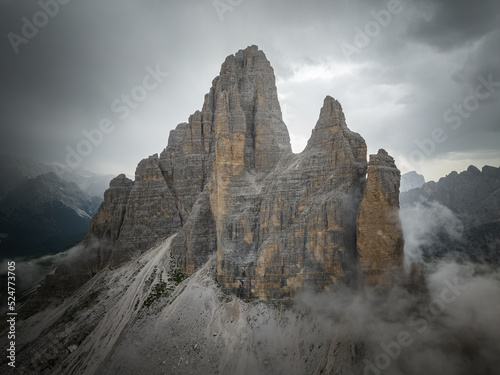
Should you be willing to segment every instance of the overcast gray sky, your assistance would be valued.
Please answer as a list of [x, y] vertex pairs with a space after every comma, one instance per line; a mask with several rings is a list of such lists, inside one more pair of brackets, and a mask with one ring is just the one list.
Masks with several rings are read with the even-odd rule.
[[134, 0], [39, 0], [0, 0], [0, 98], [1, 152], [65, 163], [69, 148], [78, 152], [78, 145], [86, 139], [82, 131], [92, 132], [101, 125], [108, 133], [88, 151], [82, 148], [81, 166], [96, 172], [133, 175], [137, 164], [144, 157], [161, 152], [167, 143], [169, 131], [199, 109], [226, 56], [255, 43], [264, 51], [275, 70], [280, 101], [295, 153], [302, 150], [317, 120], [324, 97], [329, 94], [341, 102], [350, 128], [364, 136], [371, 154], [384, 147], [394, 157], [403, 173], [413, 169], [431, 180], [455, 170], [461, 171], [471, 164], [500, 166], [500, 0], [430, 0], [315, 1], [277, 0], [152, 0], [139, 2]]

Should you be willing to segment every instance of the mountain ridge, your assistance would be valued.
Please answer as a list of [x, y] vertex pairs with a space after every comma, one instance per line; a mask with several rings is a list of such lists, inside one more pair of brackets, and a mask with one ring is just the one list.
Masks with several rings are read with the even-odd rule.
[[[86, 240], [105, 239], [108, 246], [99, 248], [99, 259], [108, 259], [112, 267], [119, 266], [164, 238], [179, 232], [173, 243], [173, 253], [181, 270], [189, 275], [201, 267], [211, 254], [217, 252], [218, 280], [224, 289], [245, 298], [289, 298], [304, 286], [320, 290], [339, 282], [359, 283], [363, 273], [358, 272], [357, 217], [360, 202], [373, 203], [362, 199], [366, 184], [366, 144], [360, 135], [349, 130], [340, 103], [329, 95], [325, 98], [317, 123], [304, 151], [298, 154], [292, 153], [288, 131], [282, 117], [273, 70], [264, 53], [254, 45], [226, 58], [205, 99], [202, 109], [171, 131], [168, 144], [164, 151], [141, 161], [137, 168], [134, 182], [117, 177], [108, 191], [109, 198], [120, 191], [120, 197], [106, 199], [91, 222]], [[390, 199], [379, 200], [379, 205], [392, 207], [375, 221], [364, 215], [370, 231], [389, 231], [386, 237], [394, 240], [380, 242], [380, 252], [394, 251], [394, 257], [402, 259], [402, 236], [398, 219], [388, 211], [397, 210], [400, 174], [392, 158], [384, 159], [385, 151], [381, 150], [377, 156], [380, 166], [376, 172], [384, 182], [371, 185], [376, 191], [387, 189]], [[375, 282], [383, 281], [385, 270], [379, 262], [375, 274]], [[383, 228], [378, 224], [391, 219], [391, 225]], [[374, 255], [364, 252], [365, 260]], [[371, 268], [377, 262], [368, 262]]]
[[500, 264], [500, 167], [484, 166], [480, 170], [472, 164], [466, 170], [459, 173], [454, 171], [436, 181], [427, 182], [421, 187], [401, 193], [400, 199], [403, 212], [414, 210], [417, 214], [421, 211], [432, 210], [433, 205], [439, 204], [443, 210], [448, 209], [450, 213], [450, 223], [455, 227], [450, 229], [444, 222], [436, 228], [437, 235], [429, 238], [427, 245], [421, 248], [426, 258], [430, 258], [450, 256], [459, 256], [475, 262], [485, 262], [491, 264]]
[[19, 182], [7, 192], [4, 198], [0, 200], [0, 232], [8, 234], [0, 245], [2, 250], [1, 258], [12, 257], [35, 256], [58, 252], [82, 240], [91, 217], [95, 214], [102, 200], [98, 197], [92, 197], [78, 187], [76, 183], [65, 181], [52, 171]]

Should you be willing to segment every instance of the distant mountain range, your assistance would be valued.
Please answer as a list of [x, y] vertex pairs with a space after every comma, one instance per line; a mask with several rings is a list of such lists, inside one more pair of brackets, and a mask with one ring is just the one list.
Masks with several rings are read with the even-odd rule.
[[[446, 220], [436, 220], [432, 234], [421, 248], [424, 258], [431, 259], [447, 256], [460, 256], [469, 260], [490, 263], [500, 263], [500, 168], [485, 165], [481, 170], [474, 166], [470, 166], [467, 170], [460, 173], [454, 171], [437, 182], [431, 181], [418, 188], [401, 193], [400, 202], [402, 214], [409, 210], [419, 207], [420, 211], [440, 207], [436, 212], [449, 210], [451, 214]], [[436, 215], [429, 215], [428, 219], [433, 220]]]
[[109, 183], [111, 176], [98, 175], [82, 169], [78, 170], [73, 170], [57, 164], [46, 164], [36, 160], [19, 158], [10, 156], [0, 156], [0, 174], [2, 178], [0, 182], [0, 258], [36, 256], [60, 251], [80, 241], [85, 235], [88, 223], [97, 210], [103, 198], [103, 194]]

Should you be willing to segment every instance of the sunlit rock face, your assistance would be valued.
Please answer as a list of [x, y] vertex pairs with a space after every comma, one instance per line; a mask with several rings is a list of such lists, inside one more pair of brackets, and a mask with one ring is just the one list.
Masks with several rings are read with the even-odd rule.
[[[324, 290], [338, 283], [354, 283], [365, 277], [372, 283], [382, 280], [386, 271], [394, 273], [402, 258], [402, 236], [398, 218], [399, 171], [386, 153], [375, 156], [367, 167], [365, 140], [360, 135], [348, 129], [340, 103], [329, 96], [325, 98], [317, 123], [304, 151], [299, 154], [292, 154], [288, 131], [283, 121], [275, 83], [274, 71], [263, 52], [254, 45], [227, 57], [204, 100], [203, 108], [171, 132], [167, 147], [159, 157], [155, 155], [140, 162], [134, 183], [121, 179], [111, 186], [104, 203], [89, 227], [89, 238], [107, 239], [112, 244], [104, 253], [114, 267], [133, 258], [160, 240], [178, 232], [172, 243], [172, 257], [184, 273], [192, 274], [202, 267], [213, 253], [217, 253], [217, 280], [224, 290], [246, 299], [287, 299], [303, 288]], [[370, 269], [380, 276], [373, 278]], [[380, 237], [379, 230], [386, 234]]]
[[389, 156], [385, 150], [381, 149], [376, 155], [370, 155], [370, 160], [368, 166], [368, 178], [362, 198], [358, 215], [357, 244], [361, 269], [363, 273], [365, 282], [369, 285], [375, 285], [385, 281], [387, 274], [396, 276], [402, 266], [404, 241], [399, 216], [399, 196], [400, 172], [397, 168], [393, 158]]

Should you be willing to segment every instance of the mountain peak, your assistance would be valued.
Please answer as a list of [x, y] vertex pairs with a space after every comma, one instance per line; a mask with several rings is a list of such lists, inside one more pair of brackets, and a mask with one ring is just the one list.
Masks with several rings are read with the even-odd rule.
[[411, 171], [406, 173], [401, 176], [401, 181], [400, 192], [405, 192], [415, 188], [420, 188], [424, 183], [425, 185], [425, 180], [424, 176], [419, 174], [415, 171]]
[[[289, 298], [304, 286], [324, 289], [335, 283], [355, 277], [357, 214], [366, 181], [366, 143], [360, 135], [348, 129], [341, 104], [331, 96], [325, 97], [316, 126], [305, 150], [296, 156], [292, 153], [288, 131], [283, 121], [277, 93], [274, 71], [264, 53], [255, 46], [250, 46], [226, 58], [205, 99], [202, 110], [196, 112], [171, 132], [168, 145], [159, 158], [154, 156], [139, 163], [133, 185], [123, 178], [107, 199], [89, 227], [91, 232], [115, 235], [111, 259], [123, 262], [146, 250], [163, 238], [178, 233], [172, 241], [172, 251], [181, 271], [192, 274], [202, 266], [216, 252], [218, 280], [223, 289], [244, 298], [280, 299]], [[392, 158], [381, 151], [377, 157], [391, 168], [378, 168], [373, 164], [372, 191], [384, 193], [388, 199], [373, 204], [387, 212], [397, 211], [399, 181], [392, 181], [399, 175]], [[363, 216], [364, 228], [376, 228], [378, 224], [369, 214]], [[392, 184], [379, 184], [390, 171]], [[366, 199], [361, 209], [367, 208], [372, 202]], [[383, 279], [384, 271], [382, 266], [378, 271]], [[399, 240], [397, 229], [393, 235]]]
[[316, 128], [332, 125], [337, 125], [342, 127], [346, 127], [345, 121], [345, 117], [340, 102], [336, 100], [330, 96], [326, 96], [323, 103], [323, 107], [321, 108], [320, 115]]

